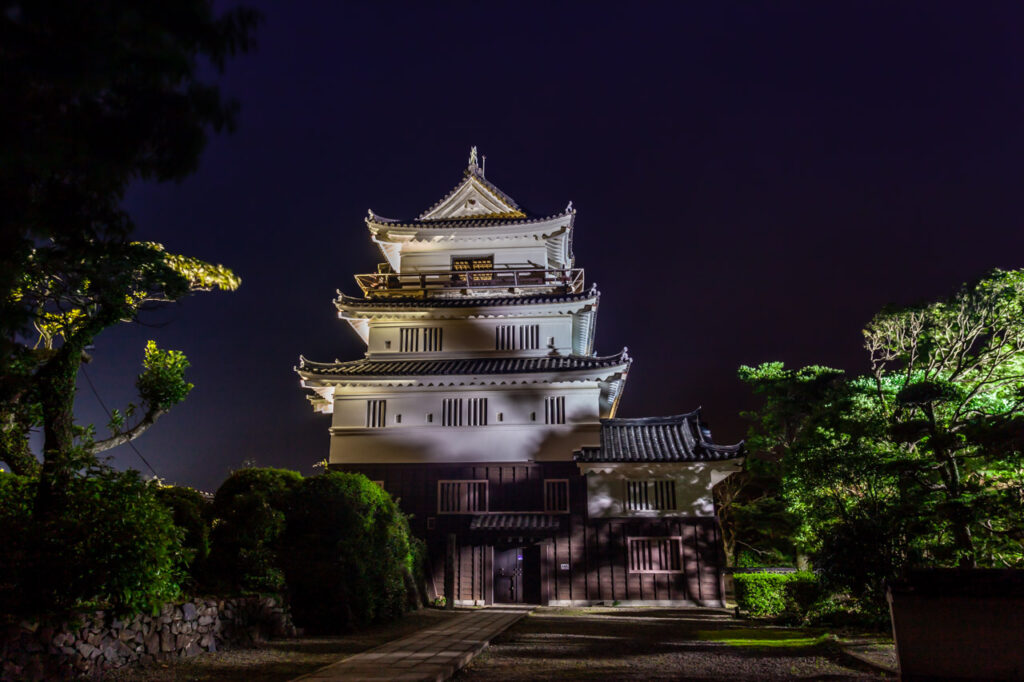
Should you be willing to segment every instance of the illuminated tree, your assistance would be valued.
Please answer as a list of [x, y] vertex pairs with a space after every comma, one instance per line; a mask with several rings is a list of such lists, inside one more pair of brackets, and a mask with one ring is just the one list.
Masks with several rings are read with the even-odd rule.
[[789, 371], [780, 362], [741, 368], [740, 375], [766, 402], [756, 414], [749, 442], [752, 450], [771, 454], [780, 462], [781, 494], [789, 511], [801, 519], [796, 544], [808, 550], [836, 585], [880, 605], [884, 580], [896, 576], [907, 565], [1024, 567], [1024, 271], [995, 271], [944, 300], [921, 306], [888, 309], [877, 315], [863, 331], [872, 371], [858, 377], [818, 366]]

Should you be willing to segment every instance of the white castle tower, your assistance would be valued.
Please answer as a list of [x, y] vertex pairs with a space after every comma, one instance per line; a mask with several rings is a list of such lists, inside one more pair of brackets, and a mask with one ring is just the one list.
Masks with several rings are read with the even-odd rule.
[[595, 356], [593, 346], [599, 295], [596, 287], [585, 288], [583, 270], [575, 267], [572, 245], [575, 212], [570, 203], [563, 212], [545, 217], [527, 216], [514, 200], [486, 179], [473, 147], [462, 182], [414, 220], [392, 220], [370, 212], [365, 224], [384, 257], [376, 273], [355, 276], [364, 297], [339, 296], [335, 301], [339, 316], [348, 322], [368, 347], [365, 358], [346, 362], [320, 363], [301, 358], [298, 372], [316, 410], [333, 415], [329, 464], [545, 461], [571, 461], [574, 450], [599, 443], [600, 419], [614, 416], [631, 361], [625, 350], [612, 356]]

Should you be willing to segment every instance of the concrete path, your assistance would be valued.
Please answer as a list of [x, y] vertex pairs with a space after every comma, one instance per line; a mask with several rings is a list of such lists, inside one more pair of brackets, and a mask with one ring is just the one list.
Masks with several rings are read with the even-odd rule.
[[533, 607], [504, 606], [470, 610], [438, 626], [422, 630], [414, 634], [347, 658], [296, 679], [308, 682], [330, 682], [343, 680], [347, 682], [388, 680], [413, 681], [446, 681], [487, 646], [490, 640], [529, 613]]

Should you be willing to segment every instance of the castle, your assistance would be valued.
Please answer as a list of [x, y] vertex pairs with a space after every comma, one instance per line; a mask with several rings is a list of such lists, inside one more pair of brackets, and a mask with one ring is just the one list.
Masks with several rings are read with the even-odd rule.
[[576, 213], [572, 206], [546, 217], [527, 215], [514, 200], [485, 178], [474, 147], [461, 183], [414, 220], [393, 220], [370, 211], [365, 224], [385, 259], [374, 273], [356, 275], [362, 297], [338, 296], [336, 310], [368, 346], [365, 358], [324, 364], [301, 358], [297, 370], [314, 410], [331, 415], [329, 468], [362, 473], [385, 488], [411, 517], [411, 529], [428, 543], [435, 595], [445, 594], [457, 604], [530, 603], [561, 605], [606, 602], [722, 606], [721, 540], [710, 489], [739, 467], [742, 445], [714, 445], [698, 411], [676, 416], [626, 419], [614, 418], [632, 361], [626, 350], [605, 357], [593, 353], [600, 292], [585, 285], [583, 269], [576, 268], [571, 244]]

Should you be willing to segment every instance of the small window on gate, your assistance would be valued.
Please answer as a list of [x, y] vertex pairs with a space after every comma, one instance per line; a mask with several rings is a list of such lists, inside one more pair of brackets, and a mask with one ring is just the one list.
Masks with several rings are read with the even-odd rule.
[[427, 520], [427, 529], [430, 530], [434, 530], [436, 527], [436, 517], [428, 517]]
[[632, 537], [627, 539], [628, 566], [630, 573], [682, 573], [682, 537]]
[[568, 490], [568, 479], [544, 479], [544, 512], [569, 513]]

